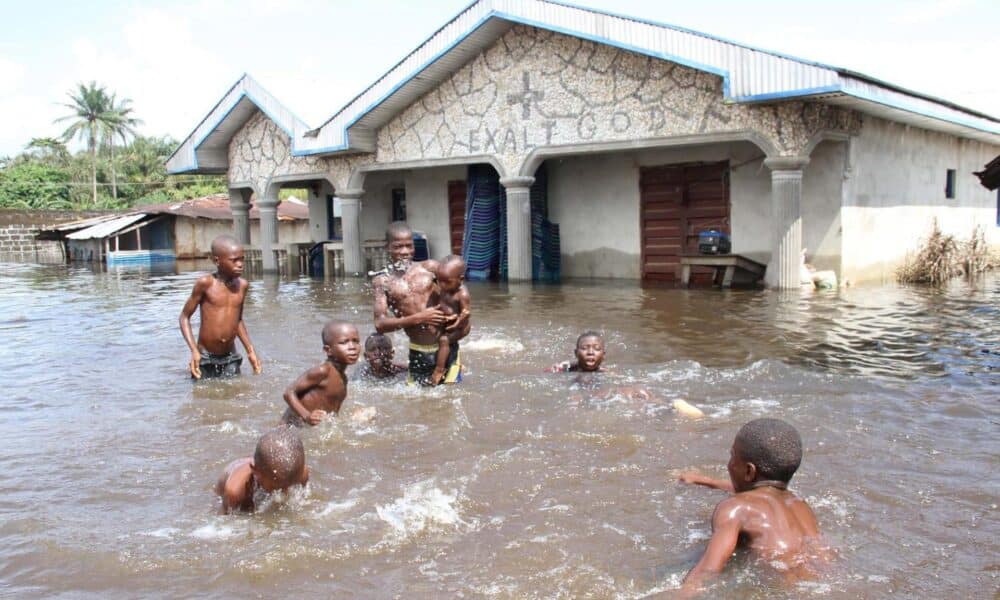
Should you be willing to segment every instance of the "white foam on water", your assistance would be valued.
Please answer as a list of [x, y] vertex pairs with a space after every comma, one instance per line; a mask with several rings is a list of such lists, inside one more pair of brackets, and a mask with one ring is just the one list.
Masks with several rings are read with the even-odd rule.
[[819, 595], [829, 594], [832, 590], [831, 584], [815, 582], [803, 581], [796, 584], [799, 591]]
[[231, 538], [238, 535], [242, 535], [246, 531], [239, 531], [231, 525], [214, 523], [209, 523], [190, 532], [190, 537], [203, 540], [222, 540]]
[[327, 503], [317, 514], [318, 517], [323, 517], [336, 512], [343, 512], [348, 510], [357, 505], [359, 501], [356, 497], [342, 502], [336, 502], [332, 501]]
[[480, 352], [499, 352], [505, 354], [518, 353], [523, 352], [524, 348], [523, 344], [515, 340], [499, 338], [481, 338], [461, 343], [462, 350], [466, 350]]
[[402, 497], [389, 504], [376, 506], [376, 512], [379, 518], [388, 523], [398, 538], [406, 538], [417, 534], [434, 525], [454, 526], [463, 523], [455, 506], [458, 496], [457, 492], [448, 493], [435, 486], [435, 479], [429, 479], [410, 485], [405, 489]]
[[172, 527], [166, 527], [147, 532], [143, 532], [140, 534], [154, 537], [168, 539], [172, 539], [176, 534], [180, 532], [180, 529]]
[[830, 494], [822, 496], [812, 496], [807, 499], [808, 503], [814, 510], [819, 509], [827, 509], [842, 521], [848, 518], [852, 514], [845, 499]]
[[231, 421], [227, 420], [212, 428], [217, 432], [222, 433], [234, 433], [238, 435], [248, 435], [249, 432], [241, 426]]

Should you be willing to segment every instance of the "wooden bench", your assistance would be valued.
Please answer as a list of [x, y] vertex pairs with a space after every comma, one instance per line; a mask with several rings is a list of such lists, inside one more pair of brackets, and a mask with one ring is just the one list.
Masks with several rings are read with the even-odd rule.
[[697, 254], [699, 255], [682, 255], [679, 262], [682, 266], [681, 283], [686, 288], [689, 284], [692, 266], [708, 267], [713, 269], [713, 284], [717, 284], [724, 288], [730, 288], [735, 277], [741, 281], [754, 284], [762, 278], [766, 269], [765, 265], [736, 254], [712, 255]]

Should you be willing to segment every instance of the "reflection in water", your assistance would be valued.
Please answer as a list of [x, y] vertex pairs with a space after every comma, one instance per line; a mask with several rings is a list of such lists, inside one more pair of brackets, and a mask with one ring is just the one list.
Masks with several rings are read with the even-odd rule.
[[[351, 381], [347, 403], [377, 407], [379, 418], [365, 425], [336, 419], [302, 432], [313, 477], [308, 488], [268, 503], [259, 515], [218, 516], [211, 485], [228, 460], [251, 453], [257, 436], [277, 423], [283, 408], [281, 392], [301, 371], [323, 357], [319, 329], [331, 317], [351, 320], [364, 336], [372, 330], [370, 289], [362, 281], [254, 280], [245, 317], [266, 371], [261, 375], [193, 384], [186, 375], [186, 352], [176, 318], [196, 276], [183, 265], [166, 272], [4, 264], [0, 270], [0, 367], [7, 390], [0, 405], [0, 437], [8, 441], [0, 458], [0, 579], [17, 597], [88, 593], [102, 597], [234, 595], [359, 596], [639, 597], [673, 589], [704, 549], [717, 492], [675, 484], [676, 470], [693, 467], [723, 477], [730, 442], [741, 423], [758, 416], [781, 416], [801, 430], [807, 453], [792, 486], [810, 501], [841, 559], [822, 578], [793, 588], [740, 552], [711, 595], [731, 598], [811, 595], [945, 597], [959, 591], [982, 597], [994, 589], [997, 525], [995, 516], [1000, 330], [1000, 277], [957, 283], [945, 290], [887, 287], [838, 290], [813, 294], [669, 289], [615, 282], [570, 281], [558, 286], [473, 284], [474, 332], [463, 348], [467, 380], [460, 386], [414, 391], [402, 385]], [[647, 403], [543, 370], [554, 362], [571, 359], [576, 336], [587, 328], [603, 332], [613, 373], [595, 383], [646, 388], [659, 402]], [[679, 419], [668, 403], [683, 398], [705, 410], [704, 420]], [[398, 357], [405, 354], [405, 337], [394, 334]]]

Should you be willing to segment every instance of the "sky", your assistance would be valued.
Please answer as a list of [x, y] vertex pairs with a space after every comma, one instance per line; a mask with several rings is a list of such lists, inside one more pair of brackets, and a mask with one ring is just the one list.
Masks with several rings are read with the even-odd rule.
[[[138, 132], [183, 140], [243, 73], [248, 73], [312, 127], [322, 123], [469, 4], [469, 0], [240, 0], [46, 1], [0, 0], [0, 157], [17, 155], [33, 137], [58, 137], [66, 127], [52, 121], [71, 112], [63, 104], [78, 83], [95, 81], [133, 103], [134, 114], [144, 121]], [[575, 4], [684, 27], [754, 46], [853, 70], [1000, 117], [1000, 78], [990, 66], [1000, 54], [1000, 3], [995, 0], [845, 0], [838, 1], [608, 0], [576, 0]]]

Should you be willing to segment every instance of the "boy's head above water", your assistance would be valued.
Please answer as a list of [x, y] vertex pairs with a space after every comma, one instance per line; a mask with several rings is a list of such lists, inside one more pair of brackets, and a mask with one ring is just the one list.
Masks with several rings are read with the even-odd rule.
[[605, 350], [604, 341], [599, 333], [592, 331], [586, 331], [578, 337], [576, 345], [575, 353], [577, 360], [577, 368], [581, 371], [595, 371], [599, 370], [603, 362], [605, 355]]
[[802, 456], [802, 445], [801, 438], [795, 428], [780, 419], [762, 418], [748, 422], [739, 430], [732, 445], [730, 461], [727, 466], [735, 492], [746, 491], [764, 482], [782, 484], [788, 483], [800, 465]]
[[227, 277], [240, 276], [244, 268], [244, 250], [242, 245], [234, 237], [227, 235], [223, 235], [215, 238], [211, 245], [211, 253], [213, 262], [217, 267], [219, 273]]
[[323, 348], [329, 359], [344, 364], [354, 364], [360, 356], [360, 338], [356, 327], [348, 322], [335, 320], [325, 324], [322, 331]]
[[373, 333], [366, 338], [364, 350], [366, 360], [370, 363], [386, 363], [391, 362], [394, 356], [394, 350], [392, 342], [388, 336], [378, 333]]
[[460, 256], [454, 255], [449, 255], [442, 260], [438, 269], [437, 277], [440, 289], [445, 292], [452, 293], [458, 290], [464, 282], [464, 278], [466, 267], [465, 261]]
[[291, 428], [283, 426], [266, 432], [258, 442], [251, 465], [252, 472], [260, 487], [269, 492], [289, 487], [301, 483], [305, 476], [305, 458], [303, 445], [299, 437]]

